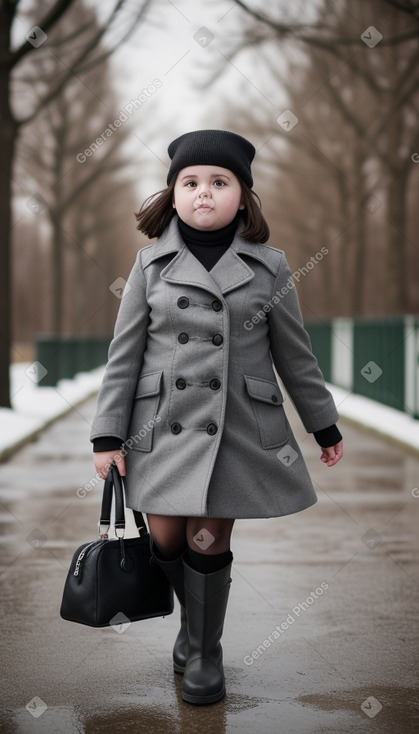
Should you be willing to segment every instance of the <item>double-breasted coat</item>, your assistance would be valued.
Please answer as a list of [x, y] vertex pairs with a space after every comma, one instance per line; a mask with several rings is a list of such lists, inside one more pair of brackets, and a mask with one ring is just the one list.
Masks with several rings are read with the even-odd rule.
[[121, 301], [90, 437], [119, 436], [124, 447], [127, 472], [125, 480], [126, 506], [152, 514], [241, 518], [275, 517], [301, 511], [318, 500], [305, 463], [283, 408], [283, 395], [275, 375], [276, 370], [308, 433], [333, 425], [339, 416], [311, 348], [309, 337], [304, 328], [294, 282], [283, 251], [242, 239], [243, 220], [230, 247], [209, 273], [181, 240], [176, 213], [158, 241], [139, 251]]

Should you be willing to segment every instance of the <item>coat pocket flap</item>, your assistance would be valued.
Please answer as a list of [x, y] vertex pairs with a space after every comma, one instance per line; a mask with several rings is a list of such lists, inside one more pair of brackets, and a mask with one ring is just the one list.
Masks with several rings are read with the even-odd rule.
[[135, 395], [135, 399], [139, 398], [143, 398], [160, 394], [161, 386], [161, 380], [163, 371], [158, 371], [156, 372], [150, 373], [142, 375], [138, 380]]
[[284, 399], [281, 391], [277, 383], [275, 382], [259, 378], [252, 377], [245, 375], [245, 379], [248, 393], [250, 397], [271, 404], [269, 405], [278, 406], [282, 405]]

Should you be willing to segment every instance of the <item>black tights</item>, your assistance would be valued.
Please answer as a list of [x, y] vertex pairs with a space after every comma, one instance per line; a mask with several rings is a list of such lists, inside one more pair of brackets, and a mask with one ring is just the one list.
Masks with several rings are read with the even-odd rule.
[[167, 516], [147, 514], [150, 533], [157, 548], [163, 558], [167, 560], [175, 558], [187, 548], [191, 565], [203, 572], [209, 572], [225, 565], [232, 556], [230, 549], [230, 539], [235, 519], [224, 518], [189, 517], [179, 516]]

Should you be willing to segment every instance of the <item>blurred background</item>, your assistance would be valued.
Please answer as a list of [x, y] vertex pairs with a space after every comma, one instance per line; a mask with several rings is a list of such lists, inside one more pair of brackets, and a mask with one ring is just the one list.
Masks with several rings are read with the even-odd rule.
[[[3, 634], [0, 731], [15, 734], [146, 732], [217, 732], [312, 734], [379, 731], [384, 734], [418, 734], [417, 690], [419, 462], [419, 0], [243, 0], [13, 0], [0, 0], [0, 530]], [[151, 242], [137, 231], [134, 213], [148, 196], [166, 187], [169, 142], [182, 133], [201, 128], [222, 128], [242, 134], [255, 145], [254, 185], [272, 233], [268, 245], [284, 250], [293, 272], [306, 327], [342, 420], [346, 456], [331, 472], [319, 459], [320, 450], [288, 401], [286, 408], [320, 501], [307, 513], [235, 523], [232, 600], [224, 637], [228, 694], [225, 702], [210, 708], [185, 705], [169, 659], [179, 614], [131, 626], [124, 634], [72, 625], [58, 616], [63, 586], [75, 548], [95, 535], [102, 486], [94, 469], [89, 434], [120, 299], [138, 250]], [[249, 669], [246, 660], [265, 638], [325, 581], [328, 589]]]
[[[167, 144], [178, 135], [197, 128], [224, 128], [245, 135], [258, 149], [253, 167], [256, 190], [271, 230], [270, 246], [284, 249], [295, 275], [303, 314], [326, 379], [353, 389], [362, 364], [344, 364], [350, 357], [335, 353], [339, 345], [351, 356], [364, 341], [370, 349], [375, 334], [378, 351], [367, 355], [384, 371], [389, 358], [394, 379], [384, 401], [417, 417], [419, 276], [418, 238], [419, 222], [419, 3], [406, 0], [320, 0], [313, 2], [214, 0], [211, 4], [186, 0], [58, 1], [54, 3], [25, 1], [1, 4], [1, 166], [0, 215], [2, 234], [0, 299], [2, 312], [0, 378], [1, 406], [10, 407], [9, 364], [37, 360], [48, 369], [38, 384], [50, 385], [82, 368], [104, 363], [124, 283], [139, 248], [151, 242], [137, 231], [134, 214], [146, 197], [165, 187], [168, 165]], [[76, 339], [87, 354], [78, 364], [63, 345], [77, 349]], [[361, 378], [368, 395], [380, 386]], [[412, 360], [408, 379], [406, 359]]]

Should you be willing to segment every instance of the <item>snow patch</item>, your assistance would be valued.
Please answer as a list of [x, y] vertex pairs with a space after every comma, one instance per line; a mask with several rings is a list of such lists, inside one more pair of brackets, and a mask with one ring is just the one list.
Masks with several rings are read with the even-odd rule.
[[56, 387], [44, 387], [36, 383], [31, 377], [34, 371], [29, 370], [31, 363], [18, 363], [12, 365], [10, 369], [11, 389], [11, 400], [12, 408], [0, 408], [0, 460], [5, 458], [16, 448], [35, 435], [52, 421], [68, 412], [78, 404], [99, 390], [105, 371], [105, 365], [88, 372], [79, 373], [72, 379], [63, 379], [58, 382]]
[[400, 411], [354, 393], [326, 382], [327, 387], [334, 398], [340, 416], [354, 422], [383, 436], [394, 440], [419, 452], [419, 421]]

